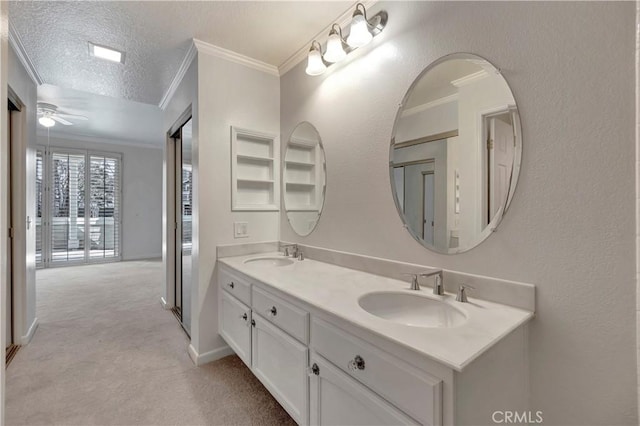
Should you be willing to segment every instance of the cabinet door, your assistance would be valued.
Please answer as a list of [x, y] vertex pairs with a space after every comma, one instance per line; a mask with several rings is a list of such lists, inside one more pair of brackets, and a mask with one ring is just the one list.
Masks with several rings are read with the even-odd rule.
[[252, 371], [298, 424], [308, 424], [308, 348], [303, 345], [259, 315], [253, 312], [252, 352]]
[[311, 358], [310, 403], [310, 424], [315, 425], [398, 425], [417, 424], [416, 422], [383, 399], [351, 378], [318, 355], [314, 353]]
[[222, 308], [220, 318], [220, 334], [229, 345], [248, 367], [251, 367], [251, 309], [237, 299], [226, 292], [222, 290]]

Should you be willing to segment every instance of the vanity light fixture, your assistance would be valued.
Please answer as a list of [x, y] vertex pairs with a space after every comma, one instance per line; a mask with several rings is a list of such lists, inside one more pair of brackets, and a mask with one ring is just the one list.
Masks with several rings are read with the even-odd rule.
[[343, 36], [341, 27], [334, 23], [331, 28], [326, 46], [326, 51], [323, 55], [321, 44], [315, 40], [312, 43], [308, 56], [308, 64], [306, 69], [306, 73], [313, 76], [323, 74], [329, 65], [338, 62], [346, 57], [346, 55], [357, 48], [365, 45], [371, 41], [373, 37], [380, 33], [386, 25], [388, 19], [388, 15], [386, 11], [381, 11], [374, 15], [371, 19], [367, 19], [365, 6], [361, 3], [358, 3], [352, 17], [350, 28], [350, 32], [346, 40]]
[[332, 26], [327, 43], [327, 48], [325, 53], [323, 57], [325, 61], [330, 63], [334, 63], [338, 62], [346, 57], [346, 53], [343, 46], [344, 40], [342, 34], [341, 27], [337, 24], [334, 23]]
[[315, 39], [312, 43], [311, 48], [308, 54], [308, 64], [306, 69], [306, 73], [312, 76], [319, 75], [325, 72], [327, 68], [322, 58], [321, 50], [321, 46]]

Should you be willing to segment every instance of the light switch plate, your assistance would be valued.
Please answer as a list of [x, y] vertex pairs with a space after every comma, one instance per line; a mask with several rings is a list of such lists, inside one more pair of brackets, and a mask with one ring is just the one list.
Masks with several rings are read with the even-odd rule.
[[245, 238], [249, 237], [248, 228], [248, 223], [246, 222], [234, 222], [234, 238]]

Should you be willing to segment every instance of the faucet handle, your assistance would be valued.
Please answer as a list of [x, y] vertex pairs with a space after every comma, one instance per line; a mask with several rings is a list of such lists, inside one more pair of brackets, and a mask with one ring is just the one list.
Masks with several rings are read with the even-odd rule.
[[418, 280], [418, 276], [421, 274], [411, 273], [402, 273], [403, 276], [410, 276], [412, 279], [410, 289], [413, 290], [420, 290], [420, 286]]
[[459, 286], [458, 292], [456, 297], [456, 301], [463, 303], [468, 303], [467, 295], [466, 293], [466, 289], [470, 289], [475, 290], [475, 288], [469, 285], [464, 284]]

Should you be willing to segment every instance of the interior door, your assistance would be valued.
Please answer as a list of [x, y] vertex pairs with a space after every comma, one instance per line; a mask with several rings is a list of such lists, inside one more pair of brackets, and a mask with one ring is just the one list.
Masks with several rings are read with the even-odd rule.
[[11, 112], [18, 109], [9, 101], [8, 122], [6, 127], [7, 135], [7, 158], [8, 158], [5, 178], [7, 183], [7, 191], [6, 198], [2, 201], [4, 212], [7, 218], [7, 224], [10, 230], [7, 234], [6, 249], [6, 275], [5, 279], [7, 291], [5, 302], [6, 306], [5, 313], [6, 317], [4, 318], [6, 334], [6, 348], [10, 347], [13, 342], [13, 276], [12, 271], [13, 261], [12, 257], [13, 247], [13, 232], [12, 197], [11, 161], [12, 155], [11, 130]]
[[176, 249], [175, 266], [175, 311], [183, 327], [188, 334], [190, 333], [191, 313], [191, 303], [192, 225], [193, 179], [192, 156], [192, 121], [190, 118], [173, 136], [175, 143], [175, 183], [175, 245]]
[[509, 114], [503, 114], [501, 115], [489, 118], [489, 209], [489, 214], [488, 221], [491, 221], [500, 208], [504, 206], [508, 195], [513, 164], [514, 144], [514, 131]]
[[434, 243], [434, 232], [435, 210], [435, 187], [434, 172], [423, 172], [423, 196], [424, 194], [423, 203], [423, 238], [425, 242], [432, 244]]

